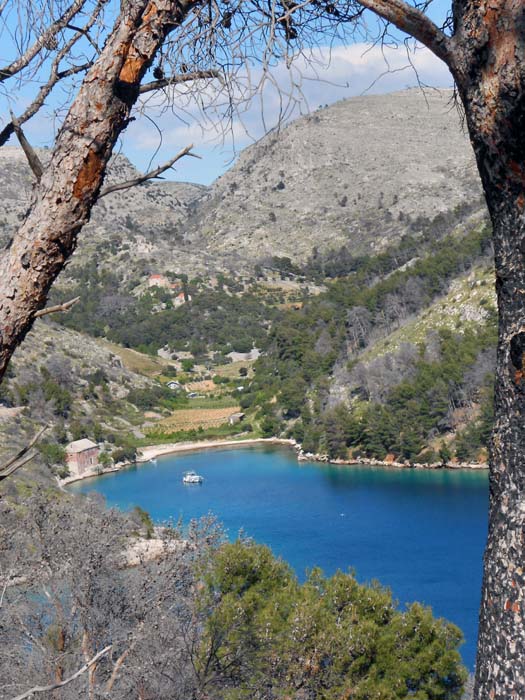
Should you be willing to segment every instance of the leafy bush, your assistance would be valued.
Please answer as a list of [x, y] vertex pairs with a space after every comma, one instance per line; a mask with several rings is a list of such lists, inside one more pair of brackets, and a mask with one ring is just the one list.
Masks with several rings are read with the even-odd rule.
[[122, 462], [131, 462], [135, 461], [136, 457], [136, 448], [131, 446], [124, 446], [116, 449], [112, 451], [111, 456], [115, 463]]
[[151, 539], [154, 533], [154, 524], [152, 519], [149, 513], [138, 505], [133, 508], [132, 514], [136, 516], [141, 525], [145, 529], [146, 535], [146, 539]]
[[56, 443], [50, 442], [42, 442], [37, 445], [37, 448], [43, 458], [46, 465], [50, 467], [55, 466], [65, 466], [66, 462], [66, 451], [64, 447]]

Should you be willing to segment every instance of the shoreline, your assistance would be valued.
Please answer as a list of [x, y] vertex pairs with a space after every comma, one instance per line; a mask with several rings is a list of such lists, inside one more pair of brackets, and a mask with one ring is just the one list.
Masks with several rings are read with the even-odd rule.
[[72, 483], [121, 471], [130, 466], [144, 464], [165, 455], [187, 452], [217, 449], [236, 446], [243, 447], [261, 444], [274, 445], [284, 445], [294, 448], [296, 444], [294, 440], [273, 437], [271, 438], [252, 438], [237, 440], [221, 440], [193, 442], [170, 443], [148, 446], [138, 449], [136, 459], [132, 462], [120, 462], [111, 467], [68, 477], [64, 479], [57, 479], [61, 488]]
[[157, 445], [147, 446], [138, 450], [136, 459], [132, 462], [121, 462], [105, 469], [68, 477], [64, 479], [57, 479], [61, 488], [75, 482], [84, 480], [122, 471], [130, 466], [144, 464], [166, 455], [196, 451], [218, 449], [226, 447], [246, 447], [258, 445], [279, 445], [288, 446], [296, 452], [298, 462], [314, 462], [339, 466], [359, 466], [380, 467], [397, 469], [452, 470], [462, 470], [479, 471], [488, 469], [488, 463], [444, 463], [429, 464], [389, 461], [360, 457], [354, 457], [350, 459], [330, 458], [326, 455], [310, 453], [305, 453], [298, 442], [292, 439], [272, 437], [270, 438], [250, 438], [238, 440], [220, 440], [193, 442], [170, 443]]

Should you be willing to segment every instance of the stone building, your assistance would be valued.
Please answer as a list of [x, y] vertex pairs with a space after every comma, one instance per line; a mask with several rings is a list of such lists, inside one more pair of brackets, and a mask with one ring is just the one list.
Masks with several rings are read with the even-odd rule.
[[98, 465], [99, 449], [97, 444], [88, 439], [80, 439], [69, 444], [66, 449], [66, 462], [70, 472], [71, 476], [80, 475], [92, 470]]
[[241, 412], [231, 414], [228, 418], [228, 422], [230, 425], [234, 425], [239, 423], [243, 421], [245, 417], [245, 413]]

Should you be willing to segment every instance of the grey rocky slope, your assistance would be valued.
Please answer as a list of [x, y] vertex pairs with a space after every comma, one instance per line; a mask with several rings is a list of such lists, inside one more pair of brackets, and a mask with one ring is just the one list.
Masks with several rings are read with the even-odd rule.
[[[128, 398], [131, 391], [145, 391], [155, 385], [154, 381], [126, 368], [119, 356], [101, 342], [48, 321], [38, 320], [12, 359], [7, 376], [0, 386], [0, 463], [19, 448], [45, 423], [49, 426], [46, 436], [51, 441], [58, 425], [70, 433], [72, 425], [87, 427], [89, 436], [95, 423], [101, 425], [104, 432], [115, 434], [118, 444], [119, 436], [137, 432], [144, 419], [143, 414]], [[30, 464], [25, 471], [31, 475], [33, 469]], [[69, 439], [77, 438], [69, 433]]]
[[303, 262], [315, 247], [324, 250], [346, 245], [357, 254], [379, 250], [411, 227], [417, 229], [417, 217], [430, 217], [476, 203], [481, 209], [481, 190], [470, 146], [450, 91], [422, 91], [415, 89], [388, 95], [356, 97], [338, 103], [297, 120], [278, 133], [270, 134], [242, 152], [237, 163], [213, 185], [208, 195], [200, 201], [193, 223], [193, 239], [214, 252], [252, 261], [269, 256], [287, 256]]
[[[81, 265], [98, 253], [108, 262], [110, 267], [124, 277], [137, 271], [156, 271], [161, 264], [175, 271], [183, 271], [189, 268], [205, 270], [207, 266], [207, 254], [185, 244], [182, 236], [183, 226], [195, 204], [207, 191], [206, 187], [190, 183], [154, 180], [129, 189], [110, 194], [100, 199], [93, 211], [91, 221], [80, 233], [78, 250], [73, 257], [72, 266]], [[0, 192], [4, 206], [0, 219], [0, 245], [7, 243], [27, 207], [31, 195], [32, 177], [21, 148], [3, 146], [0, 150]], [[111, 162], [106, 184], [128, 181], [138, 176], [138, 172], [124, 156], [118, 155]], [[47, 151], [41, 150], [40, 157], [45, 161]]]
[[[388, 95], [356, 97], [338, 103], [297, 120], [278, 133], [272, 133], [242, 152], [236, 164], [209, 188], [187, 183], [154, 180], [135, 188], [106, 196], [94, 209], [92, 220], [82, 233], [72, 268], [96, 255], [124, 278], [167, 269], [190, 274], [248, 268], [270, 256], [287, 256], [297, 261], [305, 261], [316, 247], [322, 252], [345, 245], [355, 254], [380, 250], [408, 230], [417, 232], [419, 220], [468, 208], [483, 209], [480, 186], [470, 147], [450, 91], [422, 91], [415, 89]], [[21, 151], [13, 146], [0, 149], [0, 192], [5, 207], [0, 219], [0, 237], [7, 241], [30, 198], [31, 178]], [[108, 175], [109, 182], [127, 180], [138, 174], [124, 156], [115, 157]]]

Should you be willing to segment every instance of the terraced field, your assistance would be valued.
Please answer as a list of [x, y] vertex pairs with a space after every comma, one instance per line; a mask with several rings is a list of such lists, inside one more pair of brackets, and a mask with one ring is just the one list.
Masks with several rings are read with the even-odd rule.
[[203, 409], [197, 408], [176, 410], [167, 418], [161, 421], [157, 425], [168, 431], [179, 431], [195, 429], [201, 427], [204, 429], [219, 426], [227, 422], [229, 416], [241, 409], [237, 406], [232, 407], [212, 408]]

